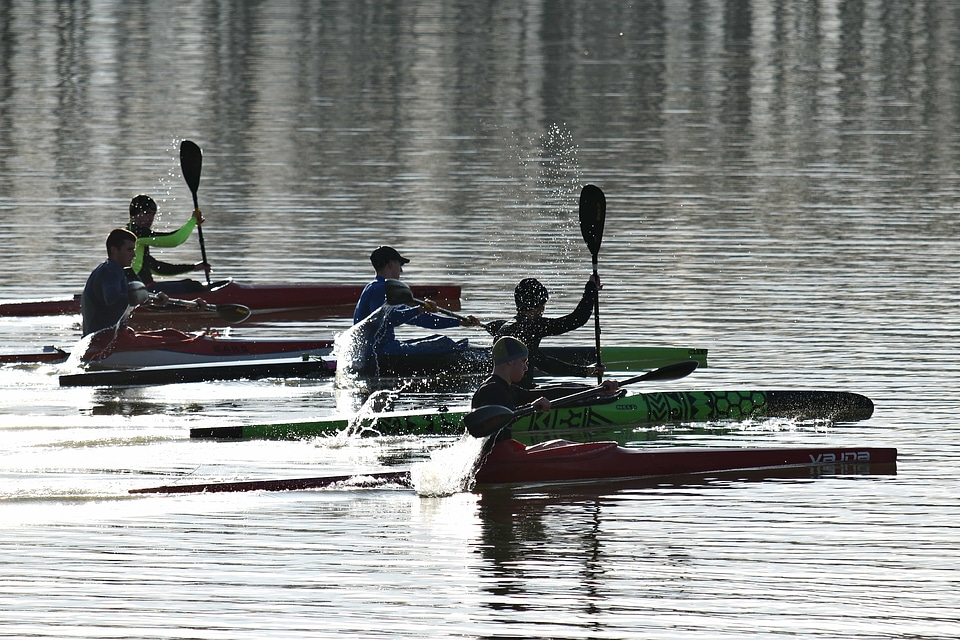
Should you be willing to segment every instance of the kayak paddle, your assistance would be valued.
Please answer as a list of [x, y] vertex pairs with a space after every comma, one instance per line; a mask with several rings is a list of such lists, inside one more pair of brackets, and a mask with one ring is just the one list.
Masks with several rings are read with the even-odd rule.
[[[183, 140], [180, 146], [180, 158], [182, 174], [192, 194], [194, 206], [194, 214], [197, 219], [197, 230], [203, 263], [208, 265], [202, 228], [199, 222], [200, 216], [197, 193], [199, 186], [202, 164], [202, 151], [196, 143], [188, 140]], [[206, 274], [207, 284], [211, 285], [209, 270]]]
[[[387, 304], [396, 305], [402, 304], [411, 305], [425, 305], [425, 302], [414, 297], [413, 293], [409, 286], [401, 280], [393, 279], [385, 279]], [[456, 313], [441, 307], [437, 307], [437, 312], [462, 321], [469, 324], [470, 319], [465, 316]], [[479, 326], [486, 328], [485, 324], [481, 323]]]
[[[482, 438], [496, 434], [520, 417], [534, 413], [536, 409], [531, 405], [526, 405], [514, 410], [498, 405], [486, 405], [473, 410], [464, 417], [464, 425], [472, 437]], [[692, 373], [698, 366], [697, 360], [689, 360], [665, 366], [619, 382], [620, 387], [644, 381], [663, 381], [679, 379]], [[577, 401], [595, 397], [603, 390], [600, 385], [551, 401], [551, 407], [560, 407]]]
[[[221, 319], [231, 324], [236, 324], [244, 321], [249, 318], [252, 312], [249, 308], [244, 305], [234, 304], [222, 304], [216, 305], [210, 304], [206, 304], [206, 310], [216, 313]], [[195, 300], [187, 300], [172, 298], [168, 298], [167, 304], [169, 305], [202, 310], [200, 301]], [[158, 297], [154, 294], [150, 294], [149, 300], [152, 302], [158, 302]]]
[[[244, 305], [234, 304], [224, 304], [218, 305], [206, 304], [206, 310], [216, 313], [223, 320], [233, 324], [242, 322], [251, 316], [251, 310]], [[128, 297], [130, 306], [128, 306], [127, 313], [137, 306], [148, 302], [159, 303], [159, 295], [150, 292], [142, 282], [138, 281], [128, 282]], [[196, 300], [187, 300], [172, 298], [168, 298], [167, 303], [169, 305], [196, 309], [201, 310], [201, 303]], [[126, 312], [122, 319], [126, 318]]]
[[[602, 240], [605, 218], [605, 197], [601, 189], [593, 185], [588, 184], [582, 188], [579, 203], [579, 218], [581, 234], [591, 254], [594, 278], [599, 282], [598, 269], [598, 256]], [[599, 291], [598, 289], [594, 310], [596, 346], [596, 360], [598, 368], [602, 365], [601, 358], [599, 303]], [[602, 383], [602, 370], [598, 370], [598, 384]]]

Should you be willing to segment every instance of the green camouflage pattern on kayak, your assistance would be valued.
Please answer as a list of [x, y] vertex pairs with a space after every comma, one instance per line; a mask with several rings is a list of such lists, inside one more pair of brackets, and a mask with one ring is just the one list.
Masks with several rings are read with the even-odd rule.
[[[640, 393], [626, 396], [610, 403], [556, 409], [521, 418], [512, 425], [514, 437], [524, 441], [524, 434], [557, 437], [603, 430], [618, 426], [662, 424], [777, 417], [801, 420], [824, 420], [842, 422], [869, 419], [874, 407], [869, 397], [847, 392], [768, 390], [730, 390], [726, 391], [692, 391]], [[301, 422], [190, 429], [190, 438], [239, 439], [299, 439], [332, 434], [351, 428], [357, 432], [375, 435], [456, 435], [464, 432], [463, 420], [466, 410], [428, 410], [387, 413], [353, 419], [329, 418]]]

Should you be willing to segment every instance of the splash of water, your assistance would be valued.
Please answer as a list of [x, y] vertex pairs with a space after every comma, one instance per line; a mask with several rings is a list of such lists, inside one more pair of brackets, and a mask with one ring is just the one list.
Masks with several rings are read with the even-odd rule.
[[433, 451], [429, 460], [414, 464], [411, 470], [411, 478], [413, 486], [418, 495], [422, 497], [441, 497], [472, 490], [474, 485], [476, 472], [482, 462], [488, 438], [477, 438], [464, 434], [459, 440], [449, 447]]
[[[100, 347], [100, 351], [107, 351], [111, 348], [121, 326], [136, 307], [136, 305], [128, 305], [124, 313], [114, 326], [86, 335], [71, 347], [68, 359], [60, 365], [60, 373], [74, 373], [82, 371], [85, 367], [84, 357], [90, 349], [94, 337], [105, 346]], [[109, 331], [113, 334], [108, 341], [105, 336]]]
[[376, 347], [383, 339], [385, 333], [390, 326], [388, 320], [395, 306], [386, 303], [363, 320], [335, 336], [333, 353], [337, 360], [337, 375], [366, 370], [373, 367], [372, 374], [379, 375], [375, 354]]

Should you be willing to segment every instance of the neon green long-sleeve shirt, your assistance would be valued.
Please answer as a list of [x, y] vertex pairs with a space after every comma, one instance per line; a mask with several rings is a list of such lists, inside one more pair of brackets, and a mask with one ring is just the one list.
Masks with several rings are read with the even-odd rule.
[[134, 273], [140, 273], [143, 266], [144, 258], [144, 254], [147, 246], [166, 248], [178, 246], [184, 243], [189, 237], [196, 225], [197, 221], [195, 217], [191, 216], [187, 222], [176, 231], [168, 233], [154, 233], [148, 236], [138, 237], [136, 244], [135, 255], [133, 262], [131, 266]]

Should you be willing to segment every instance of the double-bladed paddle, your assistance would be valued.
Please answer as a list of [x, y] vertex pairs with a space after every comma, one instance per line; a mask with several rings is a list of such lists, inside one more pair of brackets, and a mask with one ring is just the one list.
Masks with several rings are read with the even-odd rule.
[[[486, 405], [473, 410], [464, 417], [464, 424], [471, 437], [482, 438], [494, 435], [519, 418], [537, 411], [533, 405], [525, 405], [517, 409], [512, 409], [497, 405]], [[679, 379], [692, 373], [698, 366], [697, 360], [689, 360], [662, 367], [638, 376], [618, 382], [620, 387], [644, 381], [662, 381]], [[558, 407], [598, 396], [603, 390], [603, 386], [597, 386], [550, 401], [552, 407]]]
[[[202, 165], [202, 151], [197, 144], [189, 140], [182, 140], [180, 147], [180, 160], [182, 174], [192, 194], [194, 206], [194, 214], [197, 219], [197, 230], [203, 263], [208, 265], [202, 228], [200, 224], [200, 215], [197, 192], [199, 187]], [[206, 274], [207, 285], [211, 285], [209, 270]]]
[[[582, 188], [579, 203], [579, 218], [581, 234], [591, 254], [594, 278], [599, 282], [598, 269], [598, 256], [602, 241], [605, 218], [605, 197], [601, 189], [593, 185], [588, 184]], [[599, 292], [598, 290], [594, 310], [596, 346], [596, 360], [598, 367], [598, 384], [602, 382], [601, 355], [599, 305]]]
[[[426, 303], [422, 300], [415, 298], [412, 291], [408, 285], [401, 280], [393, 279], [385, 279], [387, 304], [396, 305], [402, 304], [411, 305], [425, 305]], [[467, 317], [441, 307], [436, 307], [437, 312], [457, 319], [465, 323], [470, 324], [471, 320]], [[485, 324], [481, 323], [479, 326], [486, 328]]]
[[[167, 298], [167, 305], [211, 311], [217, 314], [220, 318], [229, 323], [234, 324], [242, 322], [251, 316], [251, 310], [244, 305], [234, 304], [225, 304], [215, 305], [203, 303], [197, 300], [187, 300], [172, 298]], [[150, 292], [141, 281], [132, 281], [127, 285], [129, 305], [128, 312], [134, 307], [148, 302], [155, 303], [160, 303], [159, 295]]]
[[[241, 323], [250, 317], [251, 313], [250, 309], [244, 305], [234, 304], [206, 304], [205, 310], [216, 313], [221, 319], [231, 324]], [[187, 300], [172, 298], [168, 298], [167, 303], [169, 305], [204, 310], [198, 300]], [[154, 294], [150, 294], [149, 300], [152, 302], [158, 302], [158, 297]]]

